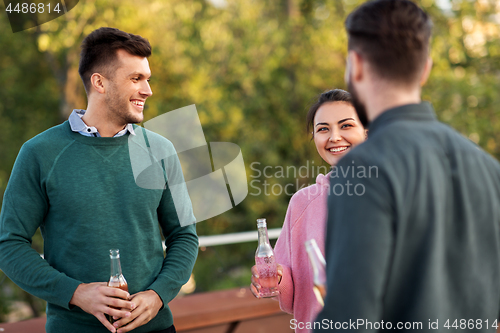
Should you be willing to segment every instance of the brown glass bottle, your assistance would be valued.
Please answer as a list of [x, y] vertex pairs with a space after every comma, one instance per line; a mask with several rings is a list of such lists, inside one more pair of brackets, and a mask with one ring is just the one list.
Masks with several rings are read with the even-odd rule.
[[[110, 278], [107, 286], [121, 289], [128, 292], [128, 285], [122, 273], [121, 267], [119, 249], [110, 249], [111, 271]], [[109, 321], [113, 324], [115, 321], [112, 316], [107, 316]]]

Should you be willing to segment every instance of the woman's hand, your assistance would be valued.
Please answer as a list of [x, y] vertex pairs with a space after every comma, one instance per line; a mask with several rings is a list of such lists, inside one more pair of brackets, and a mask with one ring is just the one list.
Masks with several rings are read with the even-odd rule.
[[[252, 293], [256, 298], [260, 298], [259, 293], [260, 289], [263, 287], [274, 287], [271, 285], [266, 285], [260, 281], [257, 267], [255, 264], [251, 269], [252, 275], [251, 280], [251, 284], [250, 289]], [[280, 283], [282, 278], [283, 272], [283, 267], [279, 264], [277, 264], [278, 284]]]

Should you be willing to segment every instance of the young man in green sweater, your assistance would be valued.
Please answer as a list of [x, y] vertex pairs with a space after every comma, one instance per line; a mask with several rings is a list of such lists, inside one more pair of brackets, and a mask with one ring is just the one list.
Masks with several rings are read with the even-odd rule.
[[[111, 28], [99, 28], [83, 40], [79, 71], [87, 93], [88, 105], [86, 110], [74, 110], [69, 120], [38, 135], [24, 144], [15, 163], [4, 197], [0, 220], [0, 268], [20, 287], [48, 302], [46, 331], [50, 333], [67, 332], [175, 332], [172, 315], [167, 304], [176, 296], [181, 287], [189, 278], [197, 256], [198, 243], [190, 199], [174, 202], [167, 182], [175, 177], [177, 185], [184, 178], [173, 146], [167, 139], [134, 125], [143, 120], [144, 101], [153, 94], [148, 82], [151, 75], [147, 59], [151, 54], [150, 43], [142, 37]], [[157, 160], [150, 154], [152, 165], [162, 169], [164, 183], [150, 189], [139, 186], [131, 161], [133, 153], [139, 151], [149, 152], [152, 146], [169, 159]], [[106, 286], [110, 273], [109, 251], [112, 247], [120, 250], [122, 270], [128, 284], [129, 292]], [[31, 238], [39, 226], [44, 238], [44, 259], [30, 247]], [[165, 238], [166, 252], [164, 256], [159, 225]], [[117, 317], [114, 326], [106, 319], [106, 315]]]
[[[340, 170], [357, 169], [338, 178], [332, 178], [326, 239], [327, 291], [324, 308], [316, 320], [315, 333], [327, 328], [369, 332], [441, 332], [448, 331], [495, 332], [500, 310], [500, 163], [459, 133], [438, 121], [431, 105], [421, 101], [421, 88], [430, 73], [429, 47], [432, 23], [429, 16], [414, 3], [406, 0], [378, 0], [366, 2], [349, 15], [345, 24], [348, 35], [348, 58], [346, 78], [360, 118], [369, 123], [369, 138], [345, 156], [337, 166]], [[351, 183], [354, 193], [349, 195], [340, 191], [346, 183]], [[376, 170], [370, 176], [360, 170]]]

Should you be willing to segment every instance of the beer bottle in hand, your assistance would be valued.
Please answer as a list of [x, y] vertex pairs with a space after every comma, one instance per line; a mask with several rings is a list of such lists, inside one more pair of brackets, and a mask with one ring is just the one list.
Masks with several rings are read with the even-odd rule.
[[[111, 249], [110, 251], [111, 269], [111, 273], [108, 285], [110, 287], [118, 288], [128, 292], [128, 285], [122, 273], [120, 261], [120, 255], [118, 249]], [[112, 316], [107, 316], [109, 321], [113, 324], [115, 321]]]

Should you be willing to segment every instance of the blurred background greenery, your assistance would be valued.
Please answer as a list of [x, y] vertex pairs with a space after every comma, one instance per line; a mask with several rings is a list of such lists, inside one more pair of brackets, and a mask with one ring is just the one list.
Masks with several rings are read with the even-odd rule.
[[[301, 187], [313, 183], [322, 163], [305, 129], [305, 113], [317, 95], [328, 88], [346, 88], [343, 79], [346, 51], [346, 34], [343, 28], [344, 19], [362, 0], [133, 0], [83, 0], [67, 14], [40, 26], [13, 34], [3, 7], [0, 16], [0, 83], [0, 199], [3, 195], [17, 153], [24, 142], [44, 130], [65, 120], [73, 108], [86, 108], [86, 98], [78, 73], [79, 45], [84, 36], [100, 26], [111, 26], [148, 38], [154, 49], [149, 63], [153, 73], [151, 84], [154, 94], [148, 101], [144, 120], [190, 104], [196, 104], [207, 141], [234, 142], [241, 147], [250, 185], [248, 198], [232, 210], [197, 225], [200, 236], [254, 230], [256, 217], [266, 217], [270, 228], [281, 227], [290, 195]], [[430, 79], [423, 91], [423, 99], [432, 102], [440, 119], [452, 126], [498, 159], [500, 155], [500, 0], [419, 0], [419, 4], [432, 16], [435, 25], [432, 46], [434, 65]], [[256, 242], [202, 248], [193, 273], [197, 292], [248, 286]], [[20, 303], [29, 305], [27, 316], [38, 316], [44, 313], [44, 302], [20, 290], [0, 270], [0, 322], [7, 320]], [[306, 166], [308, 170], [299, 177], [287, 172], [287, 167]], [[38, 233], [33, 239], [33, 247], [43, 254], [43, 240]], [[288, 184], [292, 184], [286, 193], [281, 190]], [[262, 172], [267, 165], [267, 170], [268, 178]]]

